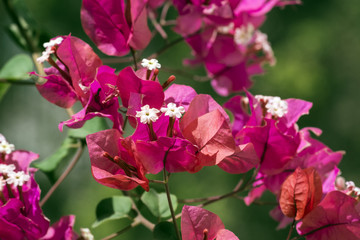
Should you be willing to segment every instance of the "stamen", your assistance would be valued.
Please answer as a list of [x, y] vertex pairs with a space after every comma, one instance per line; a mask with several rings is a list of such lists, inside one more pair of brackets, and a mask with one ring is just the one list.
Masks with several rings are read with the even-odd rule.
[[171, 75], [166, 82], [163, 83], [162, 88], [164, 89], [168, 87], [174, 80], [175, 82], [176, 77], [173, 75]]
[[208, 229], [204, 229], [203, 232], [203, 240], [208, 240]]
[[134, 166], [130, 165], [123, 160], [118, 156], [112, 157], [109, 153], [105, 152], [103, 152], [103, 156], [105, 157], [111, 161], [116, 164], [122, 169], [123, 169], [126, 175], [130, 177], [134, 176], [133, 175], [137, 176], [137, 170]]
[[159, 70], [157, 69], [155, 69], [153, 75], [151, 79], [153, 81], [155, 81], [158, 74], [159, 74]]

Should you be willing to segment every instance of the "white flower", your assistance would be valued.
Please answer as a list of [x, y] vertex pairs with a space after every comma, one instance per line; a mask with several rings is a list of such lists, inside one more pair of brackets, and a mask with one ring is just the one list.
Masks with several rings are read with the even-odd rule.
[[63, 38], [62, 37], [58, 37], [55, 39], [53, 39], [48, 42], [45, 42], [43, 45], [44, 48], [52, 48], [53, 46], [61, 44], [61, 43], [63, 40]]
[[30, 179], [30, 177], [29, 175], [24, 173], [24, 171], [21, 171], [17, 172], [11, 172], [8, 174], [8, 178], [6, 180], [8, 184], [13, 184], [14, 187], [21, 186]]
[[360, 196], [360, 188], [359, 187], [355, 187], [354, 190], [354, 192], [356, 196]]
[[168, 103], [166, 107], [161, 108], [161, 112], [165, 113], [165, 116], [168, 116], [174, 118], [181, 118], [183, 113], [185, 112], [185, 111], [184, 107], [180, 106], [178, 107], [177, 108], [175, 103]]
[[81, 235], [82, 239], [87, 240], [94, 240], [94, 237], [88, 228], [80, 228]]
[[136, 117], [140, 117], [140, 122], [146, 124], [150, 124], [148, 123], [155, 122], [158, 118], [157, 113], [161, 112], [157, 109], [156, 108], [152, 108], [150, 109], [149, 105], [144, 105], [146, 106], [141, 107], [141, 111], [136, 111]]
[[10, 164], [8, 165], [4, 164], [0, 164], [0, 174], [5, 174], [7, 175], [15, 170], [15, 168], [16, 168], [14, 164]]
[[11, 152], [15, 150], [15, 146], [14, 145], [9, 143], [4, 139], [1, 141], [0, 142], [0, 153], [10, 154]]
[[278, 97], [271, 97], [270, 99], [269, 97], [267, 104], [265, 105], [265, 109], [266, 107], [268, 113], [275, 117], [283, 117], [288, 111], [288, 105], [286, 101], [280, 99], [282, 98]]
[[6, 181], [4, 180], [2, 176], [0, 176], [0, 192], [2, 192], [4, 188], [5, 184], [6, 186]]
[[355, 183], [352, 181], [348, 181], [344, 184], [346, 185], [346, 188], [348, 191], [352, 191], [355, 187]]
[[231, 30], [232, 31], [234, 28], [234, 23], [232, 22], [230, 23], [229, 24], [225, 26], [221, 26], [217, 27], [217, 32], [218, 32], [222, 34], [229, 34]]
[[153, 59], [147, 60], [149, 59], [143, 59], [141, 64], [142, 66], [147, 68], [149, 70], [159, 69], [161, 68], [161, 64], [160, 63], [159, 64], [157, 59]]
[[42, 63], [48, 60], [49, 59], [51, 54], [54, 53], [54, 50], [50, 49], [52, 48], [47, 48], [46, 50], [42, 52], [42, 57], [41, 55], [38, 59], [37, 57], [37, 62]]
[[249, 23], [247, 26], [241, 26], [240, 28], [236, 28], [235, 31], [234, 36], [234, 40], [236, 44], [247, 45], [251, 40], [254, 34], [254, 30], [255, 30], [253, 25]]
[[271, 46], [269, 42], [268, 43], [267, 35], [259, 31], [256, 31], [255, 34], [255, 40], [254, 38], [255, 45], [255, 49], [259, 51], [260, 50], [262, 50], [265, 55], [266, 58], [272, 66], [276, 64], [276, 60]]

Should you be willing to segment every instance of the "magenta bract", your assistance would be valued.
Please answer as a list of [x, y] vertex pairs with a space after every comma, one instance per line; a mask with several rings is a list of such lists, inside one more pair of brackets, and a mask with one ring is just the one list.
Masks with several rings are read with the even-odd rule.
[[355, 240], [360, 238], [360, 216], [358, 202], [353, 198], [339, 191], [334, 191], [328, 193], [318, 206], [309, 213], [297, 227], [299, 234], [306, 235], [306, 240], [333, 240], [340, 239]]
[[81, 17], [82, 25], [86, 33], [98, 47], [103, 52], [108, 55], [121, 56], [125, 55], [129, 52], [130, 47], [136, 50], [143, 49], [147, 46], [151, 38], [151, 33], [147, 25], [147, 14], [145, 6], [146, 1], [138, 0], [127, 1], [126, 6], [123, 0], [114, 1], [112, 0], [83, 0], [81, 12]]
[[[215, 214], [211, 212], [204, 209], [198, 207], [185, 205], [182, 210], [181, 226], [182, 238], [184, 240], [201, 240], [205, 239], [212, 240], [216, 239], [229, 240], [238, 240], [238, 238], [231, 232], [225, 229], [224, 225], [219, 217]], [[207, 238], [203, 237], [206, 233]]]
[[[115, 129], [110, 129], [88, 135], [86, 139], [88, 145], [91, 163], [91, 168], [93, 176], [97, 182], [106, 186], [123, 190], [131, 190], [139, 185], [148, 191], [149, 189], [148, 180], [145, 176], [145, 170], [142, 164], [136, 155], [135, 147], [133, 142], [130, 138], [126, 139], [122, 138], [120, 132]], [[107, 157], [103, 154], [108, 154], [108, 157]], [[112, 160], [108, 158], [112, 158]]]

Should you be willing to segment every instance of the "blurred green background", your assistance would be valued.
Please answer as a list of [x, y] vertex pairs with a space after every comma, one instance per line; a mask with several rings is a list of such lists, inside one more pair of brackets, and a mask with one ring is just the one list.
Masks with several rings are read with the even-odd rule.
[[[268, 67], [265, 75], [256, 77], [251, 92], [255, 94], [277, 95], [283, 98], [301, 98], [314, 104], [309, 116], [304, 116], [299, 123], [300, 127], [311, 126], [321, 128], [323, 133], [320, 139], [334, 150], [343, 150], [347, 152], [340, 165], [343, 175], [359, 184], [360, 129], [359, 125], [360, 113], [359, 105], [360, 73], [360, 6], [357, 0], [320, 0], [314, 1], [304, 0], [302, 5], [287, 7], [283, 10], [274, 8], [261, 30], [267, 33], [277, 58], [276, 67]], [[66, 111], [44, 100], [33, 86], [13, 85], [0, 103], [0, 132], [19, 149], [26, 149], [40, 154], [40, 159], [46, 158], [58, 148], [66, 134], [59, 131], [57, 126], [59, 122], [67, 119]], [[80, 162], [69, 176], [44, 206], [44, 214], [54, 222], [64, 215], [76, 214], [75, 231], [82, 227], [90, 227], [95, 220], [95, 207], [100, 200], [115, 194], [120, 195], [120, 191], [107, 188], [95, 182], [90, 174], [90, 165], [87, 151], [85, 151]], [[285, 239], [289, 229], [279, 231], [275, 230], [277, 223], [270, 218], [268, 213], [272, 206], [245, 206], [242, 201], [235, 199], [227, 199], [206, 207], [220, 216], [226, 227], [231, 230], [241, 239]], [[50, 37], [70, 34], [79, 37], [94, 46], [82, 30], [79, 16], [81, 0], [53, 1], [27, 0], [22, 2], [22, 14], [30, 16], [34, 20], [31, 24], [48, 33]], [[208, 167], [195, 174], [182, 173], [171, 176], [171, 190], [181, 198], [203, 197], [221, 194], [230, 191], [239, 180], [239, 176], [227, 174], [215, 167]], [[13, 56], [24, 51], [13, 43], [4, 30], [11, 21], [0, 3], [0, 67]], [[158, 57], [161, 64], [166, 68], [183, 69], [182, 59], [190, 56], [188, 47], [182, 43]], [[112, 221], [91, 230], [97, 240], [124, 227], [125, 221]], [[152, 239], [152, 234], [141, 226], [127, 232], [116, 239]], [[210, 93], [215, 96], [214, 91], [210, 89], [208, 82], [196, 83], [188, 78], [177, 75], [179, 82], [190, 84], [200, 93]], [[146, 56], [163, 45], [163, 41], [157, 36], [143, 56]], [[39, 172], [37, 178], [44, 194], [51, 185], [45, 176]], [[164, 79], [171, 74], [161, 71], [160, 76]], [[204, 74], [203, 70], [193, 70], [197, 74]], [[120, 71], [122, 65], [111, 65]], [[225, 102], [225, 98], [215, 97], [220, 102]]]

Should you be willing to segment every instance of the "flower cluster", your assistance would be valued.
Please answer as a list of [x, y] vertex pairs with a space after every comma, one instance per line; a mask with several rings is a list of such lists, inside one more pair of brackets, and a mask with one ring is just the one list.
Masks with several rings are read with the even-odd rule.
[[[36, 85], [41, 95], [50, 102], [64, 108], [71, 108], [78, 100], [83, 108], [66, 121], [60, 123], [59, 127], [81, 128], [85, 122], [95, 117], [107, 118], [113, 123], [112, 128], [87, 135], [86, 140], [90, 157], [92, 174], [97, 182], [108, 187], [128, 191], [140, 186], [146, 191], [150, 190], [149, 175], [163, 172], [165, 177], [163, 184], [167, 184], [167, 173], [185, 172], [195, 173], [208, 166], [217, 166], [229, 174], [243, 174], [252, 171], [253, 176], [243, 190], [248, 190], [244, 202], [248, 205], [261, 198], [265, 191], [270, 191], [278, 201], [278, 205], [269, 214], [280, 223], [279, 229], [297, 220], [297, 232], [308, 239], [360, 239], [359, 189], [352, 183], [339, 178], [338, 166], [344, 152], [335, 152], [312, 136], [322, 134], [320, 129], [307, 127], [300, 129], [297, 123], [301, 116], [309, 113], [312, 103], [299, 99], [282, 99], [276, 96], [253, 95], [245, 89], [251, 86], [250, 76], [263, 72], [262, 64], [267, 62], [273, 65], [276, 61], [266, 35], [258, 30], [273, 7], [299, 3], [295, 1], [275, 0], [256, 0], [248, 1], [226, 0], [218, 1], [172, 0], [179, 14], [175, 31], [182, 35], [193, 51], [195, 58], [186, 63], [203, 63], [217, 93], [226, 96], [234, 92], [245, 91], [243, 95], [234, 96], [221, 106], [210, 95], [197, 93], [191, 86], [173, 84], [175, 77], [171, 76], [161, 85], [159, 78], [161, 64], [151, 56], [138, 64], [136, 51], [145, 49], [152, 36], [147, 24], [147, 17], [154, 14], [154, 9], [165, 4], [163, 0], [141, 1], [83, 0], [81, 14], [82, 25], [86, 33], [101, 51], [107, 55], [120, 56], [132, 53], [135, 68], [128, 66], [118, 71], [106, 65], [87, 43], [71, 35], [54, 38], [43, 45], [46, 49], [38, 60], [41, 64], [46, 61], [52, 66], [45, 70], [44, 82]], [[63, 218], [49, 229], [49, 221], [43, 216], [39, 205], [40, 191], [34, 179], [34, 170], [28, 166], [38, 155], [24, 151], [18, 151], [0, 135], [0, 190], [1, 196], [0, 239], [55, 239], [58, 233], [77, 236], [72, 230], [74, 220], [72, 216]], [[226, 229], [218, 216], [201, 208], [184, 206], [181, 219], [183, 239], [238, 239], [234, 234]], [[81, 229], [81, 239], [94, 239], [88, 229]], [[123, 131], [127, 123], [135, 130], [126, 136]], [[224, 110], [228, 109], [232, 117]]]
[[[0, 157], [0, 238], [6, 240], [21, 239], [38, 240], [36, 239], [47, 240], [52, 240], [61, 239], [70, 240], [74, 239], [78, 236], [72, 229], [75, 218], [74, 216], [66, 216], [62, 218], [56, 223], [49, 227], [49, 220], [43, 214], [39, 205], [40, 195], [40, 189], [34, 178], [34, 174], [36, 169], [29, 167], [30, 163], [37, 159], [38, 155], [29, 151], [19, 150], [15, 150], [10, 153], [6, 153]], [[6, 140], [0, 133], [0, 138], [4, 143]]]
[[250, 77], [255, 74], [259, 74], [263, 72], [261, 64], [267, 62], [274, 66], [275, 62], [274, 54], [271, 47], [267, 39], [267, 35], [261, 32], [259, 28], [265, 20], [267, 14], [273, 7], [300, 3], [296, 1], [268, 0], [241, 1], [231, 0], [218, 1], [214, 0], [206, 1], [194, 1], [177, 0], [173, 2], [179, 12], [179, 16], [177, 22], [176, 31], [183, 36], [192, 49], [195, 56], [194, 60], [187, 61], [188, 64], [203, 63], [209, 75], [212, 79], [211, 84], [217, 93], [221, 95], [226, 96], [232, 93], [241, 91], [245, 88], [249, 88], [251, 84]]

